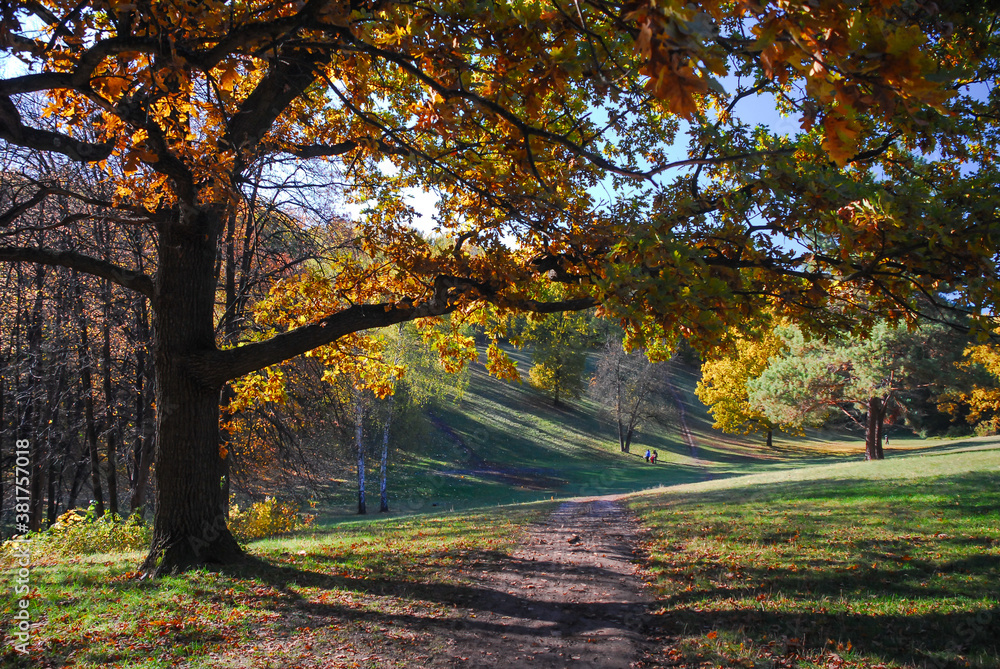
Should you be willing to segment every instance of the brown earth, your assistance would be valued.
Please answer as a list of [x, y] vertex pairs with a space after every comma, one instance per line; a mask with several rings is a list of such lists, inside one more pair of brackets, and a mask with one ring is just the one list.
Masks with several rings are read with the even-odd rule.
[[261, 562], [253, 575], [269, 584], [252, 606], [269, 610], [274, 623], [261, 625], [251, 634], [252, 642], [209, 654], [207, 666], [222, 669], [450, 669], [455, 667], [648, 669], [667, 666], [653, 659], [656, 649], [647, 631], [652, 593], [646, 589], [641, 570], [640, 527], [616, 495], [562, 503], [550, 516], [530, 527], [522, 544], [510, 553], [488, 552], [473, 553], [431, 582], [383, 581], [332, 574]]
[[531, 528], [527, 542], [497, 569], [483, 572], [477, 579], [477, 600], [466, 604], [467, 612], [439, 652], [422, 660], [425, 667], [586, 667], [608, 669], [649, 666], [645, 659], [650, 649], [644, 633], [651, 599], [639, 574], [638, 525], [614, 496], [564, 503], [545, 521]]

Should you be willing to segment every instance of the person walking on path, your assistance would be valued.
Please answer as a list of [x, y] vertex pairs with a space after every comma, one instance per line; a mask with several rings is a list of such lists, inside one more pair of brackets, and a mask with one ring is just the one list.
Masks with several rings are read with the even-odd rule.
[[650, 450], [648, 449], [647, 449], [644, 456], [646, 461], [646, 462], [650, 462], [651, 454]]

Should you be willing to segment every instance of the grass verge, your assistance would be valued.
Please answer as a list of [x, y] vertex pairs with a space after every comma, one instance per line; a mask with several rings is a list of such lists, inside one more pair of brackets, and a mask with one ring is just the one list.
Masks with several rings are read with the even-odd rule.
[[1000, 668], [1000, 452], [994, 444], [956, 452], [867, 463], [843, 464], [683, 486], [633, 498], [633, 507], [652, 530], [648, 546], [650, 568], [661, 605], [656, 612], [654, 628], [668, 664], [675, 666], [749, 667], [902, 668]]
[[[409, 667], [446, 650], [447, 628], [461, 623], [464, 605], [476, 599], [473, 570], [506, 554], [521, 539], [523, 527], [548, 509], [547, 505], [532, 505], [511, 509], [466, 512], [426, 517], [345, 523], [325, 531], [250, 544], [255, 562], [222, 572], [199, 571], [142, 582], [132, 573], [142, 554], [121, 553], [73, 558], [48, 558], [31, 566], [31, 653], [21, 656], [10, 644], [15, 600], [3, 598], [0, 611], [5, 627], [0, 667], [162, 668], [166, 667]], [[0, 565], [9, 574], [14, 564]]]

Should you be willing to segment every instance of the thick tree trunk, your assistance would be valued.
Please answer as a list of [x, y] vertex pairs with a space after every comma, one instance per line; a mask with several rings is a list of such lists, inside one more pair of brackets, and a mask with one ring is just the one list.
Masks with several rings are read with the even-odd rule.
[[773, 448], [773, 429], [768, 427], [766, 434], [766, 448], [770, 449]]
[[228, 564], [240, 560], [244, 554], [227, 527], [223, 474], [225, 469], [219, 446], [220, 394], [222, 383], [206, 379], [206, 371], [201, 364], [215, 352], [214, 327], [215, 286], [214, 275], [219, 218], [217, 212], [205, 208], [181, 214], [181, 220], [160, 225], [159, 264], [155, 280], [153, 307], [154, 317], [153, 340], [157, 418], [155, 470], [156, 496], [152, 547], [141, 571], [153, 576], [207, 564]]
[[875, 396], [869, 399], [868, 408], [868, 413], [866, 429], [866, 441], [865, 460], [879, 460], [885, 458], [881, 444], [882, 423], [884, 415], [884, 407], [880, 397]]

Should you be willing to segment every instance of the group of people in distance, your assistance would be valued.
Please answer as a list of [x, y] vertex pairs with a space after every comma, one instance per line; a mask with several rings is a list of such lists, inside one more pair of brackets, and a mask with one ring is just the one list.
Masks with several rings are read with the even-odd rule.
[[650, 451], [648, 448], [645, 453], [645, 459], [647, 463], [655, 464], [658, 458], [658, 454], [656, 450]]

